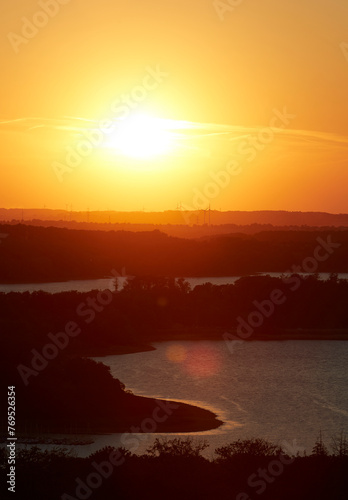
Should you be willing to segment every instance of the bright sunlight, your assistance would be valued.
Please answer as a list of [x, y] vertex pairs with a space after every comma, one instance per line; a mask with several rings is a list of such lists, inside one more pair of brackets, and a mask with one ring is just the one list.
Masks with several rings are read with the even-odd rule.
[[119, 124], [116, 131], [109, 139], [107, 146], [115, 149], [125, 156], [141, 159], [146, 159], [168, 153], [172, 145], [172, 135], [168, 128], [165, 120], [146, 115], [136, 115], [129, 118], [123, 123]]

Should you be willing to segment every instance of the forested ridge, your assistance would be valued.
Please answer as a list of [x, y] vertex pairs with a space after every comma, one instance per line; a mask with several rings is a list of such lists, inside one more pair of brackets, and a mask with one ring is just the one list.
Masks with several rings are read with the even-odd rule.
[[275, 231], [263, 232], [252, 235], [240, 234], [219, 235], [197, 239], [186, 239], [169, 236], [157, 230], [149, 232], [105, 231], [93, 231], [19, 225], [0, 225], [1, 242], [0, 249], [0, 282], [45, 282], [78, 279], [100, 278], [112, 275], [112, 270], [130, 275], [179, 276], [233, 276], [268, 271], [284, 272], [303, 266], [313, 255], [320, 241], [332, 248], [327, 258], [319, 260], [316, 270], [323, 272], [348, 272], [348, 230], [300, 231]]

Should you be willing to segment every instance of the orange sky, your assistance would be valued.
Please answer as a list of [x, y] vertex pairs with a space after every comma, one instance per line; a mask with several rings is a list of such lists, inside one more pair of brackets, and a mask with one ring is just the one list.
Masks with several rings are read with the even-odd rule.
[[[180, 202], [189, 209], [210, 207], [225, 210], [315, 210], [347, 213], [348, 149], [348, 5], [346, 0], [235, 0], [216, 2], [212, 0], [15, 0], [0, 7], [2, 78], [0, 82], [2, 99], [0, 119], [1, 166], [0, 207], [65, 208], [68, 203], [73, 209], [154, 210], [174, 209]], [[140, 114], [145, 119], [135, 133], [124, 129]]]

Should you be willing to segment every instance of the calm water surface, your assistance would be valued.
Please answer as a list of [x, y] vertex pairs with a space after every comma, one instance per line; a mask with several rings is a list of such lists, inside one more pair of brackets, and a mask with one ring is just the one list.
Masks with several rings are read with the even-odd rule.
[[[262, 437], [281, 444], [284, 440], [292, 444], [294, 439], [309, 454], [321, 429], [325, 443], [330, 444], [332, 435], [348, 430], [348, 400], [347, 396], [348, 376], [348, 343], [343, 341], [294, 341], [244, 342], [236, 345], [232, 354], [223, 341], [193, 342], [164, 342], [155, 344], [156, 351], [119, 356], [110, 356], [96, 359], [110, 366], [112, 374], [126, 384], [126, 388], [139, 395], [164, 398], [188, 402], [214, 411], [225, 424], [217, 430], [190, 434], [197, 439], [207, 439], [210, 445], [207, 454], [211, 456], [215, 448], [239, 438]], [[84, 456], [106, 445], [120, 446], [121, 442], [120, 433], [106, 436], [95, 436], [95, 444], [74, 447], [80, 455]], [[157, 434], [133, 435], [139, 442], [137, 453], [143, 453], [153, 442]], [[167, 434], [166, 437], [185, 436], [188, 434]]]

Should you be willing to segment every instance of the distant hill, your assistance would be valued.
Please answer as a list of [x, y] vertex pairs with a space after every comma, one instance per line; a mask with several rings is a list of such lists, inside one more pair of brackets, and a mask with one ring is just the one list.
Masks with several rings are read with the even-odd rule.
[[182, 238], [196, 238], [235, 233], [256, 234], [262, 231], [303, 231], [324, 229], [328, 230], [333, 229], [340, 230], [348, 228], [348, 214], [334, 214], [314, 212], [260, 211], [248, 212], [235, 212], [203, 211], [187, 212], [178, 210], [161, 212], [118, 212], [112, 211], [90, 212], [83, 212], [41, 209], [0, 209], [0, 222], [12, 224], [22, 223], [28, 225], [34, 226], [53, 227], [82, 230], [148, 232], [158, 230], [171, 236]]
[[343, 226], [348, 227], [348, 214], [333, 214], [322, 212], [299, 212], [277, 211], [228, 211], [222, 212], [215, 210], [204, 210], [192, 211], [178, 210], [158, 212], [146, 212], [88, 211], [57, 210], [45, 209], [8, 209], [0, 208], [0, 221], [7, 222], [14, 220], [23, 222], [35, 220], [50, 221], [74, 221], [78, 223], [132, 224], [173, 225], [201, 226], [205, 224], [214, 226], [218, 225], [231, 224], [241, 226], [255, 224], [279, 226], [312, 226], [317, 227], [332, 226], [336, 227]]
[[48, 228], [19, 224], [8, 225], [0, 224], [1, 243], [0, 248], [0, 282], [39, 282], [97, 278], [110, 275], [113, 268], [120, 272], [124, 268], [128, 275], [183, 276], [233, 276], [268, 271], [284, 272], [296, 266], [301, 266], [303, 262], [311, 264], [320, 240], [334, 243], [332, 249], [328, 242], [320, 252], [315, 270], [323, 272], [348, 272], [348, 230], [275, 231], [261, 232], [255, 235], [240, 234], [220, 235], [198, 239], [179, 238], [167, 235], [157, 230], [149, 232], [76, 230], [52, 227]]

